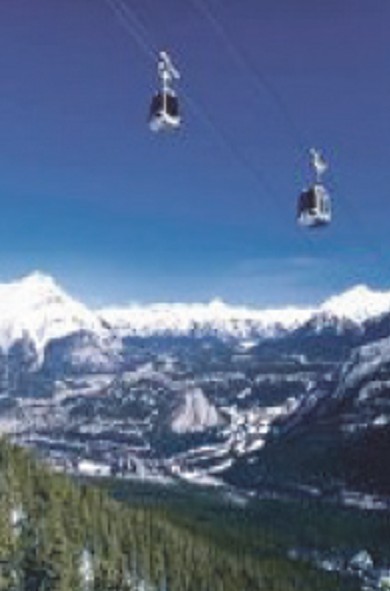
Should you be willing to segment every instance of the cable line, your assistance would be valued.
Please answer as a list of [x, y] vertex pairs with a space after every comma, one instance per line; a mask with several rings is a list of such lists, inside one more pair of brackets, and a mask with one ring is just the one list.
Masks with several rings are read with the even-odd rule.
[[[248, 73], [253, 84], [259, 89], [266, 90], [273, 99], [285, 121], [287, 130], [290, 137], [298, 148], [300, 152], [304, 151], [307, 152], [307, 143], [304, 139], [304, 135], [299, 128], [287, 107], [283, 98], [273, 86], [264, 74], [259, 71], [248, 58], [239, 46], [232, 40], [225, 26], [220, 22], [212, 11], [207, 0], [189, 0], [192, 5], [199, 13], [203, 15], [215, 32], [224, 43], [237, 63]], [[360, 227], [364, 228], [367, 241], [368, 250], [375, 254], [377, 258], [384, 260], [384, 252], [380, 243], [374, 245], [370, 239], [367, 230], [367, 225], [364, 219], [360, 215], [353, 202], [348, 198], [346, 193], [340, 193], [352, 214], [359, 223]], [[329, 202], [329, 195], [326, 195], [325, 200]], [[318, 197], [315, 199], [317, 211]], [[314, 186], [307, 191], [313, 191]], [[331, 173], [331, 178], [335, 179]]]
[[[217, 18], [210, 8], [207, 0], [189, 0], [196, 11], [206, 19], [217, 35], [227, 48], [238, 65], [247, 72], [252, 83], [258, 90], [266, 91], [274, 101], [285, 123], [285, 127], [292, 143], [298, 150], [300, 154], [308, 151], [308, 145], [301, 130], [292, 116], [283, 98], [262, 72], [261, 74], [238, 45], [232, 40], [226, 28]], [[204, 106], [194, 99], [188, 88], [181, 91], [191, 110], [204, 121], [217, 139], [248, 172], [261, 188], [262, 193], [273, 200], [280, 199], [280, 194], [272, 186], [264, 175], [237, 145], [233, 138], [216, 124]], [[104, 0], [126, 32], [131, 36], [145, 56], [154, 63], [158, 60], [159, 52], [152, 40], [150, 33], [135, 12], [125, 0]], [[385, 261], [382, 247], [373, 243], [367, 231], [367, 223], [360, 215], [353, 202], [347, 198], [347, 194], [343, 194], [343, 198], [364, 232], [367, 243], [367, 250], [371, 252], [379, 266]], [[303, 237], [308, 240], [308, 235], [303, 232]], [[334, 185], [333, 176], [331, 174], [331, 185]], [[317, 195], [315, 202], [319, 202]]]
[[224, 42], [230, 53], [237, 63], [249, 76], [256, 89], [262, 92], [266, 91], [278, 107], [280, 113], [285, 122], [287, 131], [293, 144], [299, 148], [299, 152], [307, 152], [307, 143], [304, 139], [304, 137], [288, 109], [284, 100], [280, 94], [264, 74], [259, 71], [253, 64], [239, 46], [231, 40], [228, 32], [225, 26], [218, 20], [209, 7], [206, 0], [188, 0], [192, 5], [209, 23], [214, 30], [217, 36]]
[[103, 0], [107, 5], [117, 19], [119, 23], [124, 29], [134, 40], [142, 51], [150, 60], [155, 61], [157, 52], [144, 37], [144, 33], [136, 29], [141, 28], [137, 22], [132, 16], [130, 11], [122, 0]]
[[[219, 140], [222, 145], [229, 151], [236, 160], [249, 171], [251, 175], [260, 186], [263, 193], [272, 199], [272, 202], [279, 197], [279, 193], [273, 189], [269, 182], [265, 177], [239, 149], [232, 138], [214, 123], [213, 119], [199, 102], [195, 100], [189, 90], [183, 89], [181, 93], [193, 112], [202, 118], [213, 133]], [[147, 29], [140, 20], [133, 9], [129, 5], [122, 0], [104, 0], [118, 19], [126, 31], [133, 39], [137, 44], [139, 48], [147, 57], [155, 62], [159, 53], [155, 48], [155, 46]]]

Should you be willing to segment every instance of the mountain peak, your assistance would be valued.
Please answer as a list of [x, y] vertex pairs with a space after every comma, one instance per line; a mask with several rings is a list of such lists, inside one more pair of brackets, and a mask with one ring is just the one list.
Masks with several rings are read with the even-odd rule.
[[382, 293], [374, 290], [370, 288], [365, 284], [358, 284], [347, 290], [341, 294], [344, 297], [369, 297], [378, 293]]
[[54, 278], [50, 275], [43, 272], [39, 270], [35, 270], [23, 276], [20, 280], [20, 281], [27, 282], [34, 282], [44, 284], [55, 284], [55, 282]]
[[11, 285], [18, 285], [23, 288], [45, 291], [63, 291], [52, 276], [49, 275], [37, 270], [23, 276], [18, 280], [12, 283]]
[[[4, 283], [0, 283], [0, 304], [8, 303], [12, 308], [19, 303], [26, 305], [33, 302], [43, 302], [49, 298], [55, 296], [66, 299], [67, 295], [51, 276], [38, 271], [35, 271], [13, 281]], [[2, 311], [0, 310], [0, 316]]]
[[123, 308], [108, 308], [101, 310], [91, 310], [73, 298], [57, 284], [51, 275], [36, 270], [14, 282], [0, 284], [0, 349], [7, 351], [12, 344], [26, 335], [35, 343], [38, 351], [42, 352], [49, 341], [77, 332], [85, 331], [100, 335], [106, 334], [107, 330], [118, 336], [167, 334], [178, 335], [198, 333], [234, 337], [242, 339], [269, 338], [294, 330], [311, 321], [320, 323], [341, 323], [345, 320], [358, 324], [390, 312], [390, 292], [375, 291], [361, 283], [344, 292], [328, 299], [320, 306], [314, 309], [284, 307], [279, 309], [267, 309], [230, 305], [217, 297], [207, 303], [134, 305]]
[[320, 313], [330, 314], [339, 318], [346, 318], [358, 322], [364, 321], [372, 317], [379, 316], [390, 311], [390, 292], [380, 291], [375, 291], [363, 284], [360, 284], [338, 295], [332, 297], [325, 301], [319, 309]]
[[51, 276], [39, 271], [35, 271], [14, 282], [0, 284], [0, 348], [6, 352], [14, 342], [27, 336], [33, 341], [38, 351], [42, 353], [47, 343], [53, 339], [84, 330], [100, 333], [101, 329], [101, 322], [99, 318], [81, 303], [75, 300], [60, 287]]

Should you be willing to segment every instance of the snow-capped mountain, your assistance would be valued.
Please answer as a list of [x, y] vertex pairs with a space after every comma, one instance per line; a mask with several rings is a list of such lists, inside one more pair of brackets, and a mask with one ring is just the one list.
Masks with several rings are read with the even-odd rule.
[[390, 313], [390, 292], [374, 291], [363, 285], [358, 285], [338, 295], [330, 297], [315, 310], [313, 312], [308, 320], [298, 327], [298, 334], [313, 335], [320, 334], [325, 332], [337, 335], [342, 335], [346, 333], [362, 331], [367, 324], [377, 320]]
[[318, 313], [334, 317], [335, 318], [348, 320], [357, 323], [363, 323], [371, 318], [378, 317], [386, 313], [390, 312], [390, 292], [374, 291], [363, 285], [359, 285], [339, 295], [333, 296], [320, 306]]
[[342, 331], [344, 327], [361, 326], [366, 322], [390, 312], [390, 292], [373, 291], [364, 286], [358, 286], [340, 295], [332, 297], [316, 308], [287, 307], [278, 309], [259, 309], [251, 307], [233, 306], [216, 299], [208, 303], [185, 304], [181, 303], [141, 305], [135, 304], [125, 307], [110, 307], [99, 310], [92, 310], [66, 293], [51, 277], [37, 271], [19, 280], [0, 285], [0, 348], [4, 353], [17, 341], [24, 338], [31, 339], [40, 355], [50, 341], [81, 332], [91, 333], [98, 337], [106, 337], [110, 332], [118, 337], [167, 335], [176, 336], [215, 336], [223, 338], [250, 339], [259, 339], [279, 337], [307, 327], [316, 332], [332, 327]]
[[296, 328], [305, 322], [311, 317], [313, 310], [288, 307], [281, 309], [267, 309], [263, 310], [246, 307], [231, 306], [217, 299], [205, 304], [198, 303], [190, 304], [175, 303], [169, 304], [155, 304], [144, 306], [134, 304], [124, 308], [107, 308], [99, 311], [99, 316], [122, 336], [140, 335], [145, 336], [170, 334], [174, 335], [201, 334], [211, 334], [222, 337], [250, 338], [251, 336], [274, 337]]
[[212, 334], [223, 337], [229, 336], [242, 339], [254, 337], [261, 338], [274, 338], [291, 333], [302, 328], [306, 328], [315, 333], [331, 329], [339, 333], [352, 328], [360, 328], [367, 322], [390, 312], [390, 292], [374, 291], [363, 285], [359, 285], [339, 295], [333, 296], [315, 308], [300, 308], [291, 306], [279, 309], [260, 309], [245, 307], [231, 306], [220, 300], [214, 300], [207, 304], [155, 304], [143, 306], [135, 304], [125, 307], [110, 307], [97, 312], [102, 319], [122, 336], [139, 335], [143, 336], [160, 335]]
[[32, 341], [39, 355], [43, 353], [46, 346], [50, 341], [81, 331], [86, 331], [101, 335], [105, 332], [101, 321], [97, 315], [85, 306], [68, 295], [59, 287], [51, 277], [35, 272], [17, 281], [0, 285], [0, 349], [6, 353], [14, 343], [26, 338]]
[[[339, 458], [340, 437], [350, 442], [351, 433], [375, 432], [377, 447], [389, 432], [388, 390], [390, 382], [390, 292], [377, 292], [360, 285], [312, 309], [288, 308], [269, 310], [232, 306], [217, 300], [204, 304], [161, 304], [92, 310], [63, 291], [52, 278], [38, 272], [16, 282], [0, 285], [0, 432], [13, 433], [18, 442], [36, 446], [50, 457], [75, 461], [92, 456], [113, 466], [130, 458], [134, 466], [145, 465], [174, 474], [217, 475], [234, 483], [246, 481], [249, 486], [263, 478], [256, 458], [272, 448], [274, 437], [281, 443], [285, 435], [297, 433], [296, 457], [291, 459], [291, 466], [302, 463], [302, 453], [307, 453], [309, 464], [322, 470], [331, 449], [337, 449], [332, 457]], [[280, 447], [285, 470], [291, 441]], [[311, 449], [321, 452], [318, 462], [312, 462]], [[300, 441], [298, 433], [306, 433], [306, 439]]]
[[259, 343], [257, 350], [262, 356], [289, 355], [303, 355], [313, 360], [317, 359], [337, 361], [342, 361], [346, 359], [352, 349], [370, 342], [390, 335], [390, 292], [374, 291], [365, 286], [357, 286], [341, 294], [330, 298], [313, 311], [309, 319], [295, 329], [286, 333], [282, 339], [269, 339]]

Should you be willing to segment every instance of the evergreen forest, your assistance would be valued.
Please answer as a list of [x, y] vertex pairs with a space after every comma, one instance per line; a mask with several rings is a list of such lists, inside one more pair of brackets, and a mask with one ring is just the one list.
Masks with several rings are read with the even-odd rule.
[[147, 497], [140, 496], [133, 502], [116, 499], [107, 487], [76, 481], [60, 473], [54, 473], [35, 459], [28, 451], [12, 446], [5, 440], [0, 443], [0, 589], [12, 591], [272, 591], [333, 591], [337, 589], [358, 589], [354, 581], [342, 579], [336, 574], [322, 572], [303, 562], [289, 560], [278, 538], [279, 532], [258, 524], [255, 538], [242, 509], [231, 509], [229, 504], [209, 504], [215, 519], [202, 521], [202, 511], [197, 511], [195, 497], [189, 497], [192, 506], [172, 511], [172, 505], [165, 502], [148, 502]]

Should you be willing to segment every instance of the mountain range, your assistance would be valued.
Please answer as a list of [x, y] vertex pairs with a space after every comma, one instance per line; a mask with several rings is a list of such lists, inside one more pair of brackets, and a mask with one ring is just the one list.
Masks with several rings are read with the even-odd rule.
[[190, 336], [216, 336], [227, 339], [261, 339], [279, 337], [300, 329], [319, 333], [330, 329], [340, 333], [352, 327], [356, 328], [373, 319], [379, 318], [390, 311], [390, 292], [373, 291], [365, 286], [357, 286], [337, 296], [332, 297], [319, 306], [311, 308], [288, 307], [277, 309], [259, 309], [248, 307], [231, 306], [217, 299], [205, 304], [198, 303], [188, 304], [179, 303], [142, 305], [134, 304], [123, 307], [110, 307], [92, 310], [66, 293], [50, 276], [35, 272], [19, 280], [0, 285], [0, 348], [6, 352], [16, 341], [28, 337], [41, 355], [50, 341], [81, 332], [89, 332], [100, 338], [105, 338], [110, 334], [120, 338], [131, 336], [181, 335]]
[[317, 492], [336, 482], [357, 490], [390, 494], [390, 483], [381, 467], [388, 457], [390, 413], [389, 393], [390, 375], [390, 292], [379, 292], [360, 285], [325, 301], [319, 306], [307, 309], [290, 307], [277, 310], [230, 306], [217, 299], [207, 304], [172, 304], [134, 305], [93, 310], [66, 293], [51, 277], [36, 272], [20, 280], [0, 286], [0, 432], [9, 433], [16, 442], [36, 448], [49, 461], [64, 469], [182, 478], [208, 484], [224, 482], [249, 489], [302, 484]]

